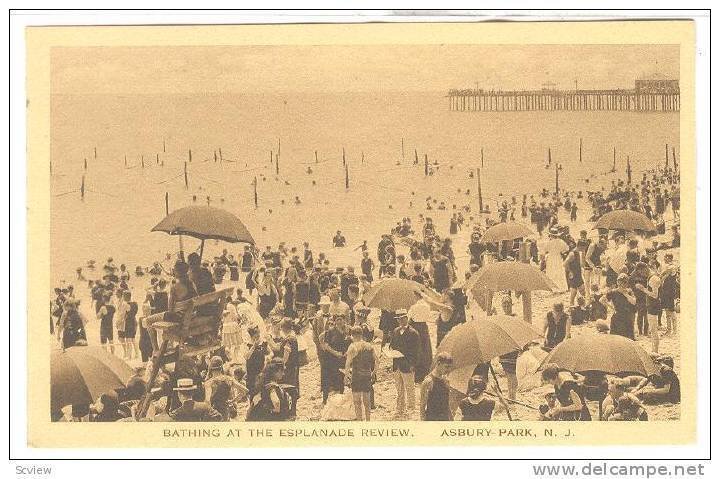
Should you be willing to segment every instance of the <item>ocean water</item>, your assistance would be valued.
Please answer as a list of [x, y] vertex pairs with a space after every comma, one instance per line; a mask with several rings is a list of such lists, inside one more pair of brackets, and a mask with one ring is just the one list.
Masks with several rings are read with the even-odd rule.
[[[449, 112], [442, 92], [420, 93], [273, 95], [53, 96], [51, 118], [51, 157], [53, 172], [51, 183], [51, 270], [54, 281], [72, 278], [74, 269], [92, 258], [101, 263], [110, 255], [129, 266], [144, 265], [178, 250], [178, 238], [149, 230], [165, 216], [165, 192], [169, 194], [170, 210], [191, 204], [195, 194], [198, 202], [228, 209], [244, 220], [260, 247], [282, 241], [300, 247], [305, 240], [337, 261], [358, 262], [351, 248], [331, 251], [331, 238], [336, 230], [342, 230], [352, 248], [367, 238], [370, 245], [404, 216], [432, 215], [444, 231], [453, 206], [477, 208], [477, 179], [469, 177], [469, 170], [481, 167], [481, 182], [484, 202], [494, 206], [497, 199], [555, 188], [555, 169], [545, 167], [549, 147], [554, 161], [561, 164], [560, 187], [574, 191], [601, 187], [614, 178], [624, 178], [627, 156], [635, 174], [665, 162], [665, 144], [673, 145], [680, 156], [678, 113], [590, 112]], [[206, 258], [225, 248], [237, 255], [242, 245], [206, 244]], [[426, 196], [446, 203], [448, 211], [425, 211]], [[426, 153], [431, 164], [437, 161], [439, 167], [432, 176], [424, 177], [423, 166]], [[185, 189], [182, 173], [191, 148], [193, 161], [188, 164], [189, 189]], [[253, 181], [257, 176], [259, 207], [253, 205]], [[277, 153], [279, 140], [279, 176], [269, 152]], [[200, 242], [186, 237], [185, 250], [195, 249]], [[618, 172], [609, 175], [615, 146]], [[85, 174], [86, 199], [80, 199], [79, 187]], [[344, 147], [350, 186], [345, 189]], [[222, 149], [223, 162], [214, 162], [214, 151]], [[580, 138], [583, 146], [582, 163], [579, 158]], [[420, 162], [413, 166], [416, 149]], [[139, 167], [143, 155], [146, 168]], [[293, 204], [297, 195], [302, 204]]]

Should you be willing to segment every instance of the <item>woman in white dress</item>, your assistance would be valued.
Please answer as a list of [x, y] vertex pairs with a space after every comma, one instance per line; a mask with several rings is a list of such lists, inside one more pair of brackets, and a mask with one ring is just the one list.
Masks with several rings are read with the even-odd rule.
[[557, 230], [552, 227], [549, 233], [550, 239], [543, 245], [542, 252], [545, 258], [545, 274], [555, 283], [556, 287], [553, 292], [564, 292], [568, 290], [563, 259], [561, 255], [569, 250], [568, 245], [561, 239], [557, 237]]
[[243, 358], [242, 348], [244, 348], [244, 344], [241, 327], [238, 321], [238, 314], [234, 311], [230, 311], [229, 307], [234, 309], [234, 305], [229, 302], [228, 307], [223, 313], [222, 334], [222, 344], [227, 352], [233, 360], [239, 360]]

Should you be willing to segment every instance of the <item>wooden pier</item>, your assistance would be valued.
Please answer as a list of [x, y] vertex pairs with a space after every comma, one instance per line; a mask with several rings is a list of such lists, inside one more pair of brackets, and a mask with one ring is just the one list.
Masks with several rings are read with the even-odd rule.
[[599, 90], [561, 90], [546, 88], [539, 90], [505, 91], [489, 91], [480, 89], [450, 90], [447, 95], [449, 110], [454, 111], [502, 112], [523, 111], [625, 111], [648, 112], [674, 112], [680, 110], [680, 95], [678, 82], [674, 80], [663, 80], [657, 81], [637, 80], [634, 89]]

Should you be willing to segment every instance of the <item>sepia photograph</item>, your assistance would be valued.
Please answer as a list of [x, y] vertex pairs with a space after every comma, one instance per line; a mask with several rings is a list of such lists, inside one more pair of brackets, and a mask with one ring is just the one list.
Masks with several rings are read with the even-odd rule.
[[409, 445], [688, 444], [696, 439], [695, 187], [693, 21], [653, 22], [365, 25], [85, 26], [28, 28], [28, 138], [28, 172], [28, 271], [31, 303], [28, 316], [29, 447], [213, 447], [294, 447], [318, 444], [358, 446], [396, 442]]

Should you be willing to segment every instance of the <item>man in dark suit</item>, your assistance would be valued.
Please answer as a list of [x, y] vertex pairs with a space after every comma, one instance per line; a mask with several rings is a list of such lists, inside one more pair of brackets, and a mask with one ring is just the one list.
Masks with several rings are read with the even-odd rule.
[[193, 398], [194, 391], [197, 387], [191, 378], [184, 378], [177, 381], [177, 385], [174, 389], [178, 394], [179, 399], [181, 406], [171, 411], [169, 415], [172, 420], [178, 422], [206, 422], [223, 421], [223, 416], [206, 402], [196, 402]]
[[393, 369], [397, 393], [396, 417], [400, 418], [404, 417], [406, 413], [406, 408], [412, 412], [415, 408], [415, 393], [414, 372], [418, 356], [419, 346], [419, 333], [409, 325], [409, 321], [406, 310], [397, 310], [395, 314], [399, 325], [393, 332], [390, 344], [390, 349], [398, 352], [403, 356], [393, 358]]

